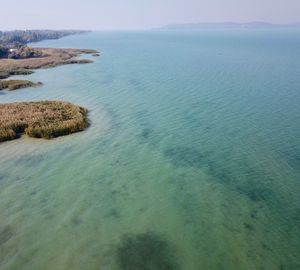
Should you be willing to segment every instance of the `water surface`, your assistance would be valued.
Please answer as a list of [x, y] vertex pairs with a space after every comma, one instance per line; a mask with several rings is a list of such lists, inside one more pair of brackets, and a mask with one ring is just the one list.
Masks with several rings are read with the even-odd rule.
[[25, 78], [45, 82], [43, 87], [0, 93], [0, 102], [58, 99], [69, 101], [90, 108], [91, 127], [87, 131], [49, 141], [25, 138], [0, 145], [0, 269], [11, 270], [142, 269], [182, 269], [186, 270], [213, 269], [300, 269], [300, 88], [300, 31], [273, 31], [136, 32], [92, 33], [64, 38], [60, 40], [40, 42], [37, 46], [90, 48], [100, 50], [103, 54], [93, 64], [65, 66], [40, 71]]

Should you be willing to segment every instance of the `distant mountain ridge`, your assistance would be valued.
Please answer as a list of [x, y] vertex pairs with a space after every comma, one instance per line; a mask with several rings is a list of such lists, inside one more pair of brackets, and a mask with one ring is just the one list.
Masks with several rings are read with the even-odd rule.
[[199, 29], [266, 29], [285, 28], [299, 28], [300, 30], [300, 23], [286, 24], [276, 24], [264, 22], [252, 22], [244, 23], [228, 22], [225, 22], [221, 23], [201, 23], [179, 24], [173, 24], [164, 26], [159, 29], [163, 29], [170, 30]]

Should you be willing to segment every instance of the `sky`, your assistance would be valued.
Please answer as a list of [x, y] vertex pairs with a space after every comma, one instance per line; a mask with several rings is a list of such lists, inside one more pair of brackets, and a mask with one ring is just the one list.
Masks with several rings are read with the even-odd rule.
[[101, 30], [124, 30], [149, 29], [171, 24], [205, 22], [239, 22], [262, 21], [276, 23], [291, 23], [300, 22], [300, 0], [20, 0], [8, 1], [0, 0], [0, 30], [27, 29], [78, 29]]

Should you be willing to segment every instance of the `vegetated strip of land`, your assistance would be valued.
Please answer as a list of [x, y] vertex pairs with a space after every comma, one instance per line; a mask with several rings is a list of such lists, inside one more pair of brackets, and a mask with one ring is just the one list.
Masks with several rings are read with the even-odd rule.
[[66, 36], [85, 33], [90, 31], [80, 30], [15, 30], [13, 31], [0, 31], [0, 44], [17, 44], [24, 45], [30, 43], [37, 42], [48, 39], [58, 39]]
[[[93, 61], [89, 59], [83, 59], [77, 58], [82, 54], [98, 54], [97, 50], [85, 49], [68, 49], [46, 48], [37, 48], [40, 52], [40, 57], [35, 57], [20, 59], [0, 59], [0, 80], [5, 79], [13, 75], [25, 75], [32, 74], [34, 69], [49, 68], [62, 65], [71, 64], [81, 64], [92, 63]], [[25, 86], [29, 85], [25, 82]], [[19, 87], [18, 89], [23, 87]]]
[[83, 59], [77, 58], [82, 54], [89, 54], [98, 55], [98, 52], [96, 50], [86, 49], [67, 49], [45, 48], [38, 48], [40, 57], [35, 57], [20, 59], [0, 59], [0, 90], [7, 89], [14, 90], [27, 87], [38, 86], [42, 84], [41, 82], [35, 83], [29, 81], [23, 80], [2, 80], [14, 75], [25, 75], [32, 74], [34, 69], [49, 68], [61, 65], [72, 64], [81, 64], [92, 63], [93, 61], [89, 59]]
[[74, 34], [83, 33], [87, 31], [78, 31], [74, 30], [66, 31], [36, 30], [30, 30], [26, 31], [18, 31], [0, 32], [0, 91], [4, 89], [14, 90], [22, 88], [41, 85], [41, 83], [35, 83], [25, 80], [1, 81], [1, 80], [6, 79], [13, 75], [25, 75], [32, 74], [34, 69], [47, 68], [68, 64], [84, 64], [93, 62], [92, 60], [86, 59], [79, 59], [78, 57], [82, 54], [91, 54], [94, 56], [99, 56], [99, 52], [95, 50], [85, 49], [65, 49], [43, 48], [33, 48], [27, 45], [28, 42], [34, 42], [46, 39], [55, 39]]
[[31, 137], [36, 138], [42, 138], [49, 139], [81, 131], [87, 128], [89, 124], [87, 116], [88, 112], [86, 108], [74, 105], [68, 102], [58, 101], [42, 101], [38, 102], [21, 102], [4, 104], [0, 104], [0, 142], [11, 140], [19, 138], [22, 134], [26, 134]]
[[30, 87], [36, 87], [42, 85], [42, 83], [40, 82], [35, 83], [31, 81], [25, 80], [0, 80], [0, 90], [9, 89], [7, 90], [11, 91], [23, 88]]

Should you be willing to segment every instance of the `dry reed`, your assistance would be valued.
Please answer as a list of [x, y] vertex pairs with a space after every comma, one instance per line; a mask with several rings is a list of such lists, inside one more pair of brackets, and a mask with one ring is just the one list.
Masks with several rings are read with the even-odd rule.
[[88, 127], [87, 110], [79, 106], [74, 105], [68, 102], [58, 101], [42, 101], [38, 102], [24, 102], [16, 103], [0, 104], [0, 142], [15, 139], [24, 133], [31, 137], [49, 139], [81, 131]]

